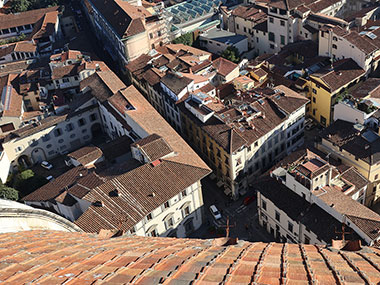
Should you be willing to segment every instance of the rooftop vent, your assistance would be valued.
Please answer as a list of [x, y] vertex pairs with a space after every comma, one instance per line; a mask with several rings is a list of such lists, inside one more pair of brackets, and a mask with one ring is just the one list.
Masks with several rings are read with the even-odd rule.
[[150, 197], [155, 197], [156, 196], [155, 192], [151, 192], [153, 193], [149, 194]]
[[93, 206], [98, 207], [102, 207], [103, 206], [103, 202], [101, 201], [96, 201], [92, 203]]
[[116, 189], [115, 189], [111, 191], [110, 190], [109, 195], [111, 197], [118, 197], [119, 195], [119, 191]]

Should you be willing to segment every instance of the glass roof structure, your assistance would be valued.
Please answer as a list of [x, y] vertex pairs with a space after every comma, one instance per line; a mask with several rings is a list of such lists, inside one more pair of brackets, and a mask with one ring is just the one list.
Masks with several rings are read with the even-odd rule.
[[190, 0], [183, 2], [167, 8], [165, 10], [171, 14], [173, 18], [173, 24], [182, 24], [187, 22], [214, 12], [214, 9], [219, 7], [222, 3], [222, 0]]

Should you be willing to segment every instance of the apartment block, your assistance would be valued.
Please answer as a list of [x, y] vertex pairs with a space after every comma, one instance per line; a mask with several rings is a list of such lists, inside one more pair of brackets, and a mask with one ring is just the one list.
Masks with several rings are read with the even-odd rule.
[[348, 89], [352, 87], [365, 77], [365, 70], [360, 67], [351, 59], [343, 59], [333, 63], [332, 66], [327, 66], [310, 75], [308, 81], [308, 96], [311, 102], [310, 107], [310, 116], [313, 118], [323, 126], [329, 126], [333, 119], [334, 115], [334, 105], [344, 97]]
[[[307, 243], [330, 243], [339, 224], [343, 224], [352, 230], [353, 234], [369, 245], [377, 243], [380, 238], [380, 233], [376, 230], [380, 223], [380, 216], [362, 204], [367, 190], [368, 181], [356, 168], [340, 164], [336, 167], [332, 166], [318, 154], [308, 149], [302, 149], [289, 156], [279, 163], [270, 173], [270, 177], [266, 176], [258, 185], [258, 206], [261, 224], [267, 227], [266, 229], [282, 240]], [[301, 207], [291, 207], [289, 201], [296, 203]], [[275, 193], [284, 198], [279, 198]]]
[[181, 115], [183, 127], [183, 135], [214, 171], [217, 180], [217, 184], [225, 193], [235, 199], [245, 194], [258, 175], [273, 165], [273, 162], [278, 160], [290, 153], [303, 143], [303, 125], [306, 105], [308, 100], [282, 85], [272, 88], [259, 88], [232, 96], [224, 102], [215, 97], [209, 96], [201, 92], [193, 92], [187, 100], [180, 104]]
[[321, 133], [321, 140], [316, 145], [317, 148], [327, 154], [330, 153], [330, 156], [348, 165], [353, 166], [370, 182], [366, 197], [366, 205], [371, 206], [379, 202], [380, 193], [379, 186], [379, 180], [378, 153], [379, 134], [378, 131], [379, 125], [375, 115], [366, 125], [340, 120], [338, 120], [333, 123]]
[[380, 45], [377, 38], [380, 34], [380, 30], [375, 23], [372, 25], [366, 26], [359, 28], [359, 31], [355, 28], [350, 29], [332, 25], [323, 26], [319, 32], [319, 55], [323, 56], [327, 56], [335, 60], [339, 60], [347, 58], [353, 59], [361, 68], [365, 70], [367, 74], [377, 69], [379, 60], [380, 49]]
[[152, 14], [143, 6], [134, 6], [127, 1], [117, 0], [106, 1], [100, 0], [86, 0], [84, 3], [87, 15], [98, 39], [102, 42], [105, 48], [115, 61], [119, 63], [120, 67], [124, 70], [127, 63], [148, 52], [156, 47], [166, 44], [168, 41], [168, 36], [167, 23], [160, 12]]
[[[26, 204], [52, 210], [73, 222], [84, 231], [98, 233], [102, 230], [121, 230], [131, 235], [185, 237], [203, 224], [203, 201], [200, 180], [210, 173], [210, 169], [181, 138], [133, 86], [127, 87], [110, 71], [98, 71], [81, 82], [82, 96], [88, 99], [99, 114], [97, 117], [98, 135], [103, 132], [109, 135], [112, 141], [104, 144], [100, 148], [89, 146], [81, 147], [68, 155], [67, 164], [75, 167], [23, 198]], [[54, 128], [53, 135], [58, 130]], [[34, 135], [29, 133], [29, 139]]]

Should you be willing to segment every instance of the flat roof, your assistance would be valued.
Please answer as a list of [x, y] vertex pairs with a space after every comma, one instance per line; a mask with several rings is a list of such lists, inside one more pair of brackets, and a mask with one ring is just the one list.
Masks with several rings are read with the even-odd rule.
[[216, 41], [221, 43], [228, 44], [235, 44], [247, 39], [247, 37], [243, 35], [239, 35], [228, 31], [217, 29], [212, 29], [200, 35], [201, 37]]

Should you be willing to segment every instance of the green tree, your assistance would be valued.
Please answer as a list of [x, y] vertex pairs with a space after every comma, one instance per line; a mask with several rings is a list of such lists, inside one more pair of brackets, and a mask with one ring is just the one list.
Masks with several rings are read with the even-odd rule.
[[193, 42], [193, 34], [191, 33], [187, 33], [183, 35], [182, 35], [179, 37], [174, 39], [173, 42], [174, 44], [178, 44], [181, 43], [185, 45], [192, 46]]
[[19, 197], [18, 192], [16, 189], [12, 188], [2, 184], [0, 184], [0, 198], [17, 201]]
[[236, 47], [232, 46], [229, 46], [223, 51], [221, 55], [222, 57], [235, 63], [238, 63], [240, 60], [239, 51]]
[[10, 12], [13, 13], [24, 12], [30, 10], [55, 6], [59, 5], [61, 2], [61, 0], [12, 0], [10, 8]]
[[45, 178], [39, 175], [36, 175], [32, 170], [28, 169], [23, 171], [16, 175], [14, 182], [12, 186], [19, 191], [20, 197], [23, 197], [31, 193], [42, 186], [48, 182]]
[[23, 12], [28, 11], [31, 4], [31, 1], [27, 0], [13, 0], [11, 1], [10, 12], [14, 13]]

